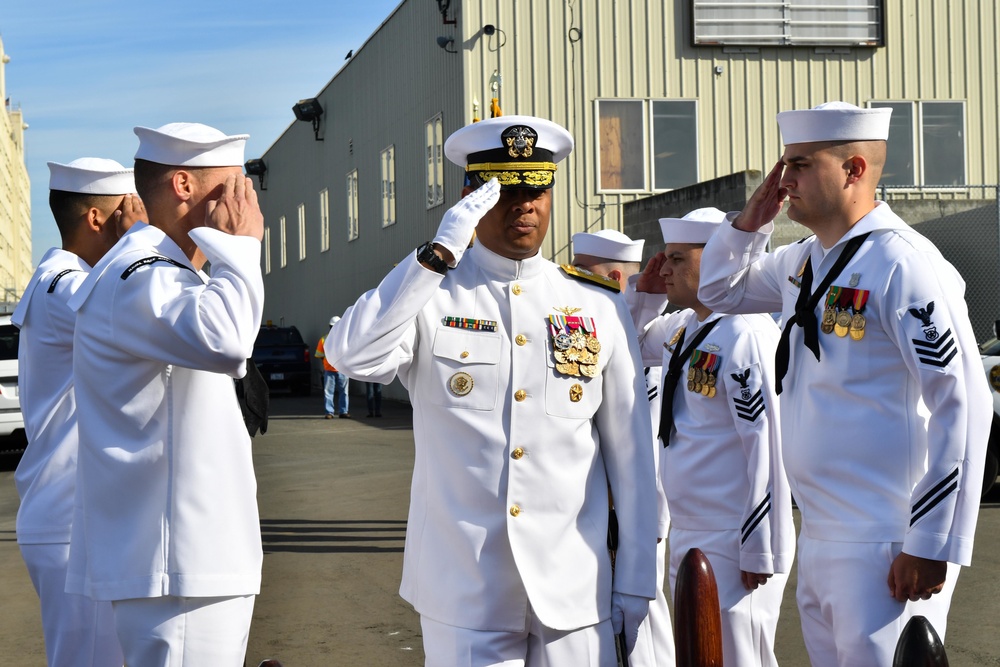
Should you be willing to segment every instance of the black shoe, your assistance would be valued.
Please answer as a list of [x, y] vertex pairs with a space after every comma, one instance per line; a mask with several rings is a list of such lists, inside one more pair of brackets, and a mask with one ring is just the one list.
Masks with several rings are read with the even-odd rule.
[[348, 413], [341, 413], [339, 416], [339, 418], [346, 419], [350, 419], [351, 417], [352, 416]]
[[335, 415], [328, 413], [325, 415], [325, 419], [333, 419]]
[[373, 418], [375, 415], [373, 413], [369, 413], [365, 416], [368, 418]]

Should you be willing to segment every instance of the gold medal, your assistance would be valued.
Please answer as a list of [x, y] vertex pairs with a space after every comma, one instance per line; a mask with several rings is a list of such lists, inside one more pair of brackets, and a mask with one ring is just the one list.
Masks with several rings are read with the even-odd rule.
[[581, 365], [579, 368], [580, 371], [584, 376], [592, 378], [597, 376], [597, 365]]
[[464, 372], [457, 372], [449, 380], [449, 389], [453, 395], [460, 397], [467, 395], [473, 389], [474, 383], [472, 376]]
[[696, 382], [694, 384], [694, 392], [697, 393], [701, 393], [702, 389], [704, 386], [702, 383]]
[[695, 377], [695, 369], [693, 368], [689, 368], [687, 378], [689, 382], [693, 382], [693, 381]]
[[836, 314], [833, 308], [828, 307], [823, 311], [821, 326], [821, 331], [825, 334], [831, 334], [834, 330], [836, 319]]
[[578, 402], [582, 399], [583, 393], [583, 387], [579, 384], [574, 384], [570, 387], [569, 394], [571, 402]]
[[601, 344], [596, 337], [591, 336], [587, 338], [586, 347], [588, 351], [595, 354], [601, 352]]
[[567, 362], [566, 356], [564, 352], [559, 350], [554, 350], [554, 358], [556, 362], [561, 364]]
[[571, 342], [572, 346], [578, 350], [582, 350], [586, 348], [587, 336], [579, 331], [575, 331], [571, 336]]
[[709, 392], [707, 396], [709, 398], [713, 398], [717, 395], [717, 390], [715, 386], [711, 386], [713, 387], [710, 387]]
[[708, 375], [706, 382], [707, 386], [712, 387], [716, 386], [717, 380], [715, 374], [710, 372]]
[[579, 368], [579, 364], [572, 362], [568, 362], [556, 365], [556, 370], [561, 373], [566, 375], [575, 376], [580, 376]]
[[688, 390], [693, 392], [695, 387], [693, 380], [688, 380], [687, 385]]
[[859, 312], [854, 314], [851, 320], [850, 329], [849, 333], [852, 340], [859, 341], [863, 338], [865, 334], [866, 318]]
[[702, 395], [707, 397], [712, 389], [713, 388], [706, 384], [702, 386], [701, 393]]
[[837, 314], [834, 330], [835, 334], [840, 337], [844, 337], [847, 336], [851, 322], [851, 315], [846, 309]]

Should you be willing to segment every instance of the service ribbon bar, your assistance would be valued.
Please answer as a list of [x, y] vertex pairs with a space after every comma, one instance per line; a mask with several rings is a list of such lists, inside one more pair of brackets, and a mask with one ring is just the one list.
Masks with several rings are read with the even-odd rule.
[[445, 326], [455, 328], [492, 332], [496, 331], [497, 321], [475, 319], [471, 318], [456, 317], [446, 316], [442, 321]]

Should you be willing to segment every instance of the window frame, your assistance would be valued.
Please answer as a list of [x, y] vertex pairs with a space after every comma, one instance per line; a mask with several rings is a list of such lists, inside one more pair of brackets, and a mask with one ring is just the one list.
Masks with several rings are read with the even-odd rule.
[[329, 188], [323, 188], [319, 193], [320, 229], [320, 252], [326, 252], [330, 250], [330, 224], [329, 201]]
[[306, 258], [307, 247], [306, 238], [306, 212], [304, 203], [300, 203], [297, 208], [298, 228], [299, 240], [298, 238], [299, 252], [299, 261], [304, 261]]
[[[654, 104], [658, 102], [683, 102], [691, 105], [695, 128], [694, 178], [689, 185], [699, 182], [701, 166], [699, 132], [700, 120], [700, 109], [697, 98], [658, 97], [634, 98], [613, 98], [605, 97], [594, 100], [594, 117], [596, 156], [596, 194], [626, 195], [668, 192], [678, 188], [656, 188], [654, 145], [655, 140], [654, 119]], [[601, 119], [600, 102], [633, 102], [641, 105], [643, 157], [642, 155], [643, 185], [642, 189], [605, 187], [602, 181]]]
[[280, 251], [280, 268], [285, 268], [287, 265], [287, 245], [286, 222], [285, 216], [280, 216], [279, 221]]
[[271, 249], [270, 244], [271, 230], [269, 226], [265, 226], [263, 236], [262, 243], [264, 250], [264, 274], [267, 275], [271, 273]]
[[[910, 139], [914, 157], [914, 182], [906, 184], [884, 184], [880, 181], [879, 186], [905, 191], [909, 189], [928, 191], [959, 191], [967, 189], [969, 176], [968, 115], [968, 100], [962, 99], [872, 99], [867, 104], [867, 108], [886, 108], [874, 106], [892, 104], [896, 105], [909, 104], [912, 110], [913, 125]], [[924, 135], [924, 106], [944, 103], [961, 105], [961, 130], [963, 138], [962, 149], [962, 183], [957, 185], [927, 183], [925, 167], [927, 163]]]
[[380, 152], [381, 187], [382, 209], [382, 227], [386, 228], [396, 223], [396, 192], [395, 169], [395, 146], [391, 144]]
[[358, 169], [354, 169], [347, 173], [347, 203], [348, 225], [348, 242], [359, 239], [359, 212], [358, 173]]
[[[425, 203], [427, 211], [443, 204], [445, 199], [444, 174], [444, 153], [443, 112], [439, 112], [426, 121], [424, 125], [425, 163]], [[436, 199], [430, 196], [432, 185], [435, 189]]]

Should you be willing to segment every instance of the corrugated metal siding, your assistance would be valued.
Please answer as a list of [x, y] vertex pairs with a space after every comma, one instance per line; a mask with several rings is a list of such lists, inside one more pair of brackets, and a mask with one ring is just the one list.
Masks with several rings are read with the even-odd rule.
[[[505, 111], [543, 115], [567, 126], [577, 139], [577, 151], [561, 169], [547, 253], [565, 260], [571, 234], [584, 228], [621, 227], [620, 204], [646, 194], [598, 193], [595, 100], [603, 98], [697, 99], [698, 103], [699, 181], [749, 169], [769, 170], [780, 155], [781, 142], [774, 116], [782, 109], [805, 108], [837, 98], [863, 106], [872, 100], [957, 100], [966, 102], [967, 180], [970, 184], [997, 181], [997, 69], [998, 8], [992, 0], [968, 0], [944, 3], [927, 0], [886, 0], [886, 45], [880, 48], [818, 49], [814, 47], [739, 49], [690, 45], [691, 3], [648, 0], [463, 0], [460, 20], [467, 40], [489, 22], [507, 32], [507, 43], [498, 54], [472, 49], [465, 84], [483, 100], [488, 79], [499, 61], [504, 80], [502, 105]], [[574, 44], [567, 34], [572, 27], [583, 36]]]
[[[453, 0], [449, 14], [458, 24], [445, 26], [433, 0], [405, 0], [318, 96], [326, 110], [325, 142], [315, 142], [308, 123], [294, 123], [267, 153], [268, 190], [262, 198], [270, 226], [283, 214], [288, 222], [289, 267], [278, 269], [277, 232], [272, 231], [272, 273], [264, 279], [268, 290], [267, 316], [317, 326], [377, 283], [391, 265], [433, 234], [444, 211], [460, 197], [462, 169], [445, 163], [445, 204], [427, 211], [424, 202], [424, 121], [442, 111], [445, 136], [472, 120], [472, 98], [479, 98], [481, 117], [489, 117], [490, 77], [497, 68], [503, 78], [501, 105], [505, 113], [540, 115], [565, 125], [577, 139], [577, 150], [560, 166], [554, 197], [552, 224], [542, 253], [561, 262], [569, 259], [571, 234], [584, 229], [622, 228], [620, 205], [650, 193], [598, 193], [596, 99], [697, 99], [699, 167], [692, 183], [750, 169], [768, 171], [780, 155], [781, 142], [774, 116], [782, 109], [805, 108], [836, 98], [862, 105], [872, 100], [965, 100], [968, 183], [995, 183], [998, 179], [997, 86], [1000, 13], [994, 0], [886, 0], [885, 47], [836, 50], [809, 47], [742, 49], [690, 46], [691, 2], [654, 0]], [[380, 224], [379, 152], [391, 143], [396, 147], [397, 225], [383, 230]], [[360, 239], [346, 243], [346, 174], [356, 167], [360, 189]], [[330, 189], [331, 251], [319, 253], [318, 192], [324, 185]], [[296, 207], [307, 204], [308, 259], [298, 262]], [[434, 42], [438, 35], [454, 36], [458, 54], [447, 54]], [[502, 31], [489, 38], [481, 30], [488, 23]]]

